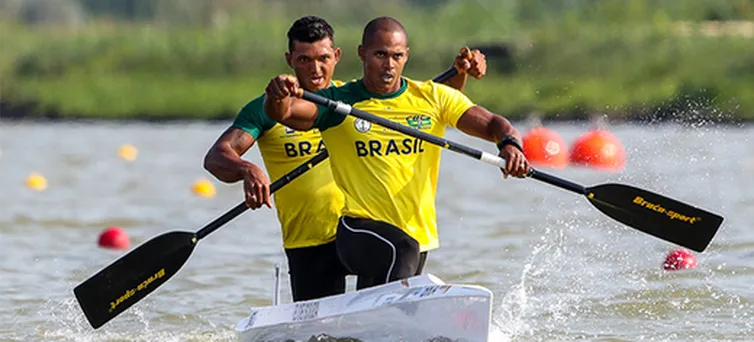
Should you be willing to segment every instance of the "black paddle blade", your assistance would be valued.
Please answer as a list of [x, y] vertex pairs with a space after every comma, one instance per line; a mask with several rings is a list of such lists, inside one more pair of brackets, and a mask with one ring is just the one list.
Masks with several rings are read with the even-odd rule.
[[586, 188], [586, 196], [594, 206], [605, 214], [627, 225], [649, 234], [699, 252], [704, 251], [722, 224], [723, 217], [664, 196], [645, 190], [626, 185], [616, 184], [605, 184]]
[[96, 329], [115, 317], [152, 292], [176, 274], [190, 256], [196, 244], [195, 232], [168, 232], [146, 242], [100, 271], [76, 287], [74, 293], [80, 306], [92, 327]]

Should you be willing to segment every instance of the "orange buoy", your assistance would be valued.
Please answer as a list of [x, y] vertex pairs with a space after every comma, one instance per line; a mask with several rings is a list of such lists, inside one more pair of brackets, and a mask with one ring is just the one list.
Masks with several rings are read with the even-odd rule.
[[559, 134], [552, 130], [542, 127], [535, 127], [523, 137], [523, 153], [532, 165], [548, 167], [560, 169], [565, 168], [569, 162], [569, 152], [566, 144]]
[[570, 152], [571, 163], [610, 171], [619, 171], [625, 166], [626, 156], [625, 151], [618, 138], [608, 131], [600, 129], [594, 129], [583, 134], [572, 144]]

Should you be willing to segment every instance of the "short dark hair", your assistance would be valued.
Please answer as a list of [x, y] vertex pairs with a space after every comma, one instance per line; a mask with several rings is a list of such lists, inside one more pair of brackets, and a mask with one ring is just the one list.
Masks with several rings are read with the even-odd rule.
[[305, 16], [295, 21], [287, 32], [289, 52], [292, 52], [294, 47], [294, 41], [313, 43], [328, 37], [334, 42], [334, 30], [328, 22], [322, 18], [317, 16]]
[[371, 42], [375, 35], [379, 32], [399, 32], [407, 36], [406, 30], [400, 22], [394, 18], [390, 17], [377, 17], [369, 22], [365, 27], [362, 36], [362, 46], [368, 46]]

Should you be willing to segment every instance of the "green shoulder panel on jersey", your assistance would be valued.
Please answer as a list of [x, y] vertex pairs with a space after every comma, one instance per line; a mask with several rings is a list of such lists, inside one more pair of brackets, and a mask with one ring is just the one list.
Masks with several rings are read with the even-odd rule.
[[239, 128], [249, 132], [256, 140], [266, 131], [272, 128], [276, 123], [267, 116], [264, 112], [264, 94], [246, 104], [237, 115], [231, 127]]
[[[335, 101], [339, 101], [351, 105], [371, 98], [380, 99], [389, 99], [397, 97], [404, 93], [407, 88], [407, 81], [401, 77], [401, 87], [395, 92], [387, 94], [379, 94], [368, 91], [365, 87], [361, 79], [349, 82], [340, 87], [332, 87], [317, 91], [316, 94]], [[315, 122], [314, 127], [322, 131], [338, 125], [344, 121], [345, 117], [344, 115], [330, 111], [327, 107], [318, 105], [318, 116]]]

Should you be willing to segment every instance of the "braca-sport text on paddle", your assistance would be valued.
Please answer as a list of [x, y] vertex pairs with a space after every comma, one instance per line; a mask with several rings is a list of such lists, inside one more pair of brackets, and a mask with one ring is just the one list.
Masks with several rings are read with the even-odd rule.
[[[176, 274], [189, 258], [198, 241], [210, 234], [248, 209], [244, 201], [196, 232], [174, 231], [160, 235], [144, 243], [100, 271], [76, 287], [73, 292], [87, 319], [93, 328], [97, 329], [142, 299]], [[323, 151], [271, 184], [270, 192], [273, 193], [320, 163], [328, 157], [327, 150]]]
[[[701, 252], [707, 247], [721, 225], [724, 217], [665, 196], [631, 186], [619, 184], [608, 184], [586, 187], [544, 172], [532, 169], [528, 177], [583, 195], [601, 212], [626, 225], [664, 240]], [[345, 115], [350, 115], [428, 142], [441, 147], [479, 160], [501, 168], [506, 166], [505, 160], [495, 155], [424, 132], [352, 107], [339, 101], [334, 101], [301, 89], [297, 95], [306, 100], [328, 108], [333, 111]]]

